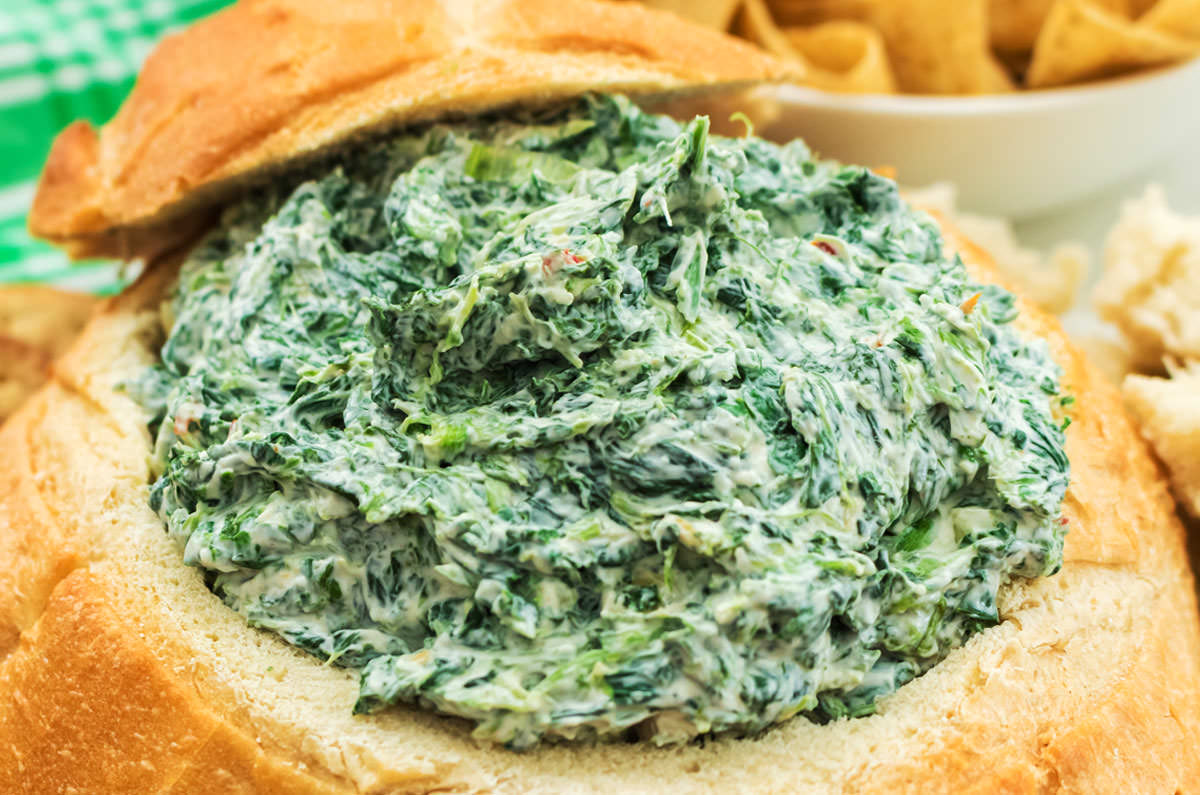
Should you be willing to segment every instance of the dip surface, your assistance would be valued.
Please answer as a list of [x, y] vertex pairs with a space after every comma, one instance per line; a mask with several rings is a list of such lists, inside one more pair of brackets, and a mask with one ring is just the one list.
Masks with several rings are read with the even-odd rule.
[[972, 283], [959, 259], [946, 257], [935, 223], [901, 203], [892, 183], [866, 170], [814, 160], [803, 145], [709, 136], [705, 118], [685, 124], [641, 112], [621, 97], [591, 97], [564, 109], [440, 125], [400, 134], [312, 170], [310, 181], [260, 192], [237, 204], [183, 265], [160, 362], [133, 389], [152, 412], [156, 446], [151, 503], [214, 592], [249, 621], [324, 659], [361, 671], [359, 712], [410, 702], [475, 721], [477, 736], [522, 749], [546, 739], [645, 737], [661, 745], [712, 732], [752, 733], [800, 713], [814, 719], [858, 716], [998, 618], [996, 591], [1012, 578], [1053, 574], [1062, 562], [1061, 504], [1068, 480], [1056, 368], [1041, 343], [1023, 340], [1012, 327], [1014, 299], [1000, 289]]

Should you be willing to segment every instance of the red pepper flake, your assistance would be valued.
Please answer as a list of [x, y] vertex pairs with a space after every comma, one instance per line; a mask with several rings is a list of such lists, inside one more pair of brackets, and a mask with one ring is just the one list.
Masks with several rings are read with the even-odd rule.
[[1061, 517], [1058, 521], [1058, 524], [1064, 526], [1068, 524], [1069, 520], [1065, 517]]
[[196, 419], [192, 417], [183, 415], [179, 415], [174, 419], [173, 428], [174, 432], [177, 437], [182, 437], [188, 433], [190, 424]]
[[563, 249], [551, 255], [544, 256], [542, 263], [542, 270], [544, 274], [548, 276], [554, 273], [561, 268], [563, 264], [577, 264], [585, 260], [569, 250]]
[[975, 308], [982, 294], [977, 292], [965, 301], [963, 303], [960, 307], [961, 311], [966, 315], [971, 314]]
[[812, 245], [831, 256], [837, 256], [837, 250], [828, 242], [821, 240], [812, 241]]

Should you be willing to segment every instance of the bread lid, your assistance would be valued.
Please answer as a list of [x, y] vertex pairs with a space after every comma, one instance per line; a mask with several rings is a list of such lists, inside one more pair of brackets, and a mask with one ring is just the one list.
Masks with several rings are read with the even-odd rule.
[[737, 87], [788, 77], [790, 68], [741, 41], [637, 4], [573, 0], [361, 0], [349, 4], [324, 0], [245, 0], [165, 40], [148, 58], [132, 92], [113, 120], [99, 130], [79, 120], [57, 136], [40, 180], [29, 219], [31, 233], [65, 247], [73, 256], [151, 257], [205, 222], [209, 210], [246, 186], [302, 158], [313, 157], [358, 136], [444, 116], [475, 113], [511, 104], [547, 102], [592, 90], [652, 95]]

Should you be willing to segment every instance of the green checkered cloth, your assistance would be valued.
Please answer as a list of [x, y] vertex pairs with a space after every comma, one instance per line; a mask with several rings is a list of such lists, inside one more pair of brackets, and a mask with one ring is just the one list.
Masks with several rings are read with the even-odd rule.
[[116, 291], [122, 285], [116, 263], [71, 264], [59, 250], [30, 238], [26, 230], [26, 214], [35, 190], [36, 179], [56, 133], [73, 120], [83, 117], [98, 125], [108, 120], [131, 88], [140, 65], [160, 37], [228, 4], [230, 0], [0, 0], [0, 282], [46, 282], [69, 288], [107, 293]]

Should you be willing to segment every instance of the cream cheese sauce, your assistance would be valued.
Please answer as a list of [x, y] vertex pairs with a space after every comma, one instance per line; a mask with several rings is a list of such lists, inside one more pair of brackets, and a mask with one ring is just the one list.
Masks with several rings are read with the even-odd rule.
[[1057, 371], [1044, 346], [1016, 334], [1012, 296], [971, 281], [959, 259], [945, 256], [936, 224], [898, 199], [894, 184], [866, 170], [813, 159], [804, 145], [710, 136], [705, 118], [685, 124], [641, 112], [622, 97], [595, 96], [555, 111], [439, 125], [405, 133], [314, 169], [307, 182], [257, 193], [236, 206], [183, 266], [161, 362], [134, 389], [157, 415], [153, 506], [217, 595], [249, 621], [318, 656], [361, 671], [359, 712], [410, 702], [474, 721], [477, 736], [523, 749], [543, 739], [646, 738], [662, 745], [713, 732], [754, 733], [800, 713], [816, 720], [858, 715], [997, 620], [996, 591], [1012, 578], [1051, 575], [1062, 562], [1061, 504], [1068, 479]]

